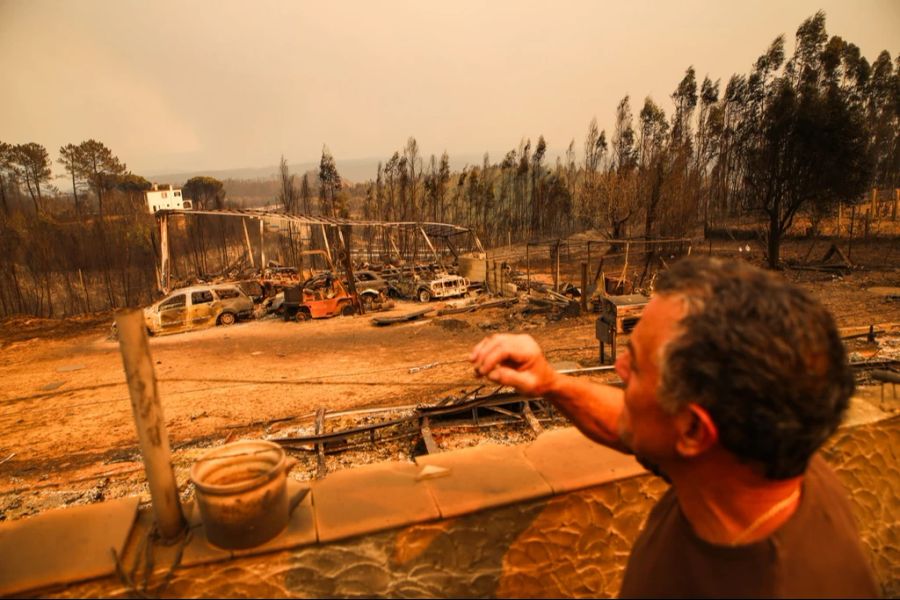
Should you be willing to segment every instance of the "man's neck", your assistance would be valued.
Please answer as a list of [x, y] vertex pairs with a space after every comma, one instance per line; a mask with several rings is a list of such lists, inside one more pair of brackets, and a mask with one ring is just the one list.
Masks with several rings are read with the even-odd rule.
[[802, 476], [784, 480], [770, 480], [724, 451], [719, 451], [686, 465], [680, 465], [669, 470], [681, 509], [697, 536], [710, 543], [729, 546], [749, 544], [766, 538], [788, 520], [799, 505]]

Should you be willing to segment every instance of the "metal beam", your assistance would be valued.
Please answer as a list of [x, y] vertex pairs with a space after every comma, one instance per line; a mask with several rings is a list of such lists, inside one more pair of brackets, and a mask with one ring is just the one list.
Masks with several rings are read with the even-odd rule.
[[247, 250], [247, 254], [251, 263], [251, 267], [255, 267], [255, 260], [253, 254], [252, 247], [250, 241], [247, 227], [246, 222], [246, 218], [242, 218], [241, 221], [242, 223], [244, 236]]

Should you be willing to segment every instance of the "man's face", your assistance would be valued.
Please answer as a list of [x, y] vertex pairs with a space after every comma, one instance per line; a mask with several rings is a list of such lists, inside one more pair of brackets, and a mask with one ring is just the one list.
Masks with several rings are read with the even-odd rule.
[[674, 456], [676, 439], [672, 416], [660, 407], [657, 397], [660, 375], [660, 349], [672, 337], [676, 325], [684, 313], [683, 303], [677, 298], [656, 296], [648, 303], [627, 344], [628, 349], [620, 354], [616, 362], [616, 370], [625, 385], [624, 399], [625, 405], [619, 421], [619, 430], [621, 438], [637, 456], [663, 467], [669, 458]]

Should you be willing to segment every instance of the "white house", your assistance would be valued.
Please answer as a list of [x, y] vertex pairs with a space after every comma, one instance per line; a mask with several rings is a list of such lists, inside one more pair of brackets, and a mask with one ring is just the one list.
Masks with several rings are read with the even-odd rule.
[[145, 197], [149, 211], [152, 215], [161, 210], [187, 210], [192, 209], [192, 201], [183, 199], [181, 189], [174, 189], [172, 185], [166, 185], [160, 186], [154, 183], [151, 189], [145, 192]]

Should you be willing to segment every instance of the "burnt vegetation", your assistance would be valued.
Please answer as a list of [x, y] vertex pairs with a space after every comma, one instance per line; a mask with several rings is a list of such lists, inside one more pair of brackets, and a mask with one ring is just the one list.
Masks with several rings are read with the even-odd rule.
[[[900, 169], [900, 58], [883, 51], [870, 63], [855, 44], [827, 34], [824, 13], [818, 12], [799, 25], [794, 54], [786, 57], [784, 36], [776, 37], [747, 73], [733, 75], [725, 82], [699, 77], [691, 65], [671, 95], [671, 115], [649, 96], [639, 103], [627, 95], [617, 104], [612, 132], [601, 131], [593, 119], [580, 146], [573, 139], [555, 161], [548, 160], [549, 141], [524, 139], [498, 159], [485, 154], [481, 162], [453, 171], [448, 154], [423, 156], [414, 137], [379, 164], [372, 180], [354, 185], [344, 181], [330, 152], [324, 147], [318, 171], [292, 175], [283, 156], [276, 180], [236, 181], [197, 176], [182, 184], [183, 193], [198, 208], [215, 209], [272, 203], [289, 213], [390, 221], [443, 222], [473, 227], [485, 246], [563, 237], [582, 232], [613, 239], [655, 239], [710, 235], [738, 221], [753, 224], [770, 266], [779, 266], [782, 242], [802, 216], [811, 235], [822, 235], [821, 225], [841, 208], [854, 216], [875, 188], [895, 197]], [[53, 182], [50, 153], [38, 143], [0, 144], [0, 316], [19, 314], [60, 317], [149, 302], [155, 290], [160, 249], [155, 219], [146, 209], [143, 195], [152, 183], [134, 172], [100, 141], [89, 140], [59, 148], [57, 161], [65, 174]], [[204, 275], [245, 266], [244, 233], [238, 220], [202, 215], [184, 221], [171, 238], [176, 272]], [[287, 264], [297, 260], [300, 242], [289, 233], [274, 254]]]

